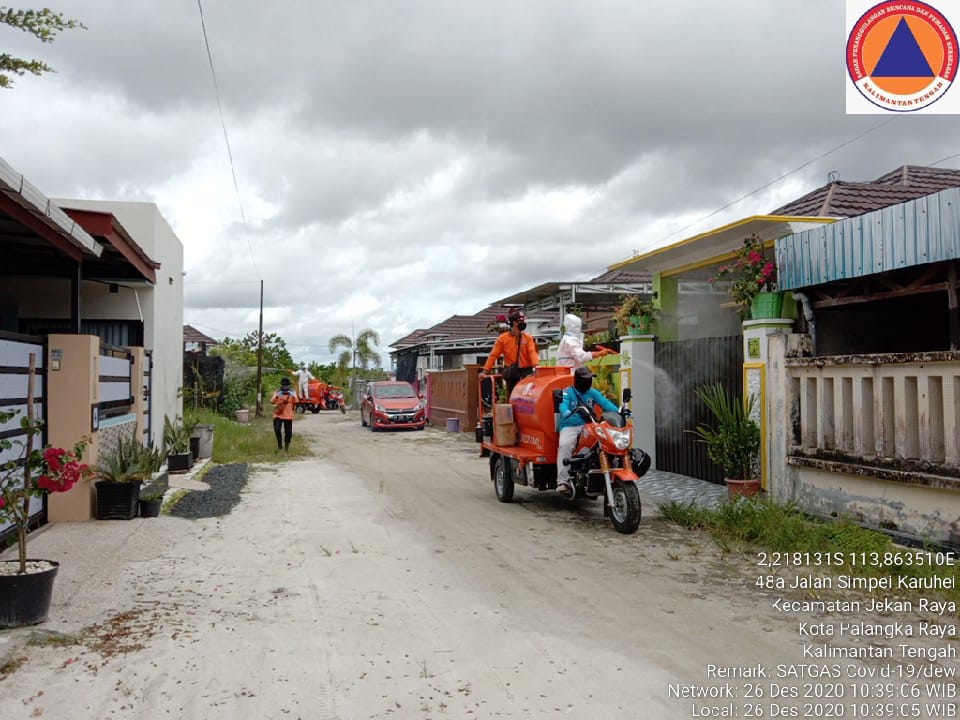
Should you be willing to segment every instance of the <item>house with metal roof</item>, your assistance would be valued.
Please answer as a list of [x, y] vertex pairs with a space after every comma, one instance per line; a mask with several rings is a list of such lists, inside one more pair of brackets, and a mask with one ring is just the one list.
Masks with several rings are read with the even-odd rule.
[[770, 336], [765, 361], [769, 393], [764, 399], [770, 423], [769, 486], [775, 497], [824, 516], [849, 516], [907, 539], [960, 546], [960, 240], [960, 188], [954, 187], [776, 240], [779, 287], [802, 298], [807, 311], [801, 335]]
[[[684, 445], [685, 430], [711, 418], [697, 415], [693, 389], [717, 380], [738, 391], [763, 395], [759, 417], [765, 433], [762, 467], [766, 487], [777, 497], [827, 515], [850, 514], [861, 522], [915, 536], [956, 540], [960, 515], [942, 510], [958, 504], [956, 495], [910, 494], [923, 484], [940, 492], [956, 486], [956, 445], [960, 420], [955, 399], [960, 396], [960, 375], [953, 364], [957, 332], [955, 221], [960, 171], [905, 165], [866, 183], [834, 180], [764, 216], [750, 217], [616, 264], [614, 268], [646, 267], [653, 273], [654, 291], [663, 311], [652, 363], [656, 368], [656, 467], [710, 479], [692, 444]], [[739, 321], [722, 287], [706, 282], [750, 234], [758, 234], [775, 253], [780, 287], [798, 300], [799, 312], [779, 322]], [[738, 367], [735, 356], [739, 354], [739, 370], [722, 380], [720, 366]], [[934, 469], [933, 477], [922, 477], [921, 468]]]
[[[68, 447], [84, 435], [90, 436], [86, 460], [95, 463], [100, 452], [117, 446], [121, 438], [134, 437], [149, 443], [165, 418], [181, 415], [183, 270], [183, 246], [154, 204], [50, 199], [1, 158], [0, 163], [0, 286], [0, 407], [44, 419], [44, 441]], [[51, 520], [82, 520], [91, 517], [93, 491], [89, 484], [50, 498]], [[20, 431], [17, 419], [0, 430], [6, 437], [15, 437]]]

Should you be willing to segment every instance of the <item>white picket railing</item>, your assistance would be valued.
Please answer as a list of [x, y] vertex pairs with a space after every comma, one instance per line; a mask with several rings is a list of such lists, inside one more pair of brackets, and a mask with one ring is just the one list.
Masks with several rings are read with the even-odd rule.
[[960, 464], [960, 353], [943, 352], [897, 355], [869, 355], [787, 359], [793, 413], [791, 452], [806, 455], [834, 456], [849, 461], [901, 460], [936, 475], [939, 469], [953, 476]]

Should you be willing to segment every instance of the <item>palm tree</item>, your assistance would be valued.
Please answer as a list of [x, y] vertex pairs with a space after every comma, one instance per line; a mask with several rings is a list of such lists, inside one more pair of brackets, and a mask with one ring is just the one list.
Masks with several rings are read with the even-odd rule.
[[379, 347], [379, 335], [375, 330], [367, 328], [361, 331], [354, 339], [342, 334], [332, 337], [329, 342], [329, 352], [334, 353], [343, 348], [338, 357], [337, 364], [339, 371], [345, 375], [348, 367], [352, 369], [352, 374], [354, 378], [358, 362], [360, 367], [365, 371], [370, 365], [379, 366], [381, 361], [380, 355], [373, 349]]

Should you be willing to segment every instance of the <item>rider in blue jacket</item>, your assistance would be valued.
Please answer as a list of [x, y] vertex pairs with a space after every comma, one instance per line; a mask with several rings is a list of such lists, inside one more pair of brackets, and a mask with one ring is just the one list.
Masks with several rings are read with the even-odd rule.
[[569, 460], [586, 420], [576, 413], [576, 408], [581, 405], [588, 407], [593, 414], [595, 405], [599, 405], [603, 410], [617, 412], [618, 408], [601, 393], [592, 388], [593, 373], [586, 367], [579, 367], [574, 372], [574, 385], [565, 389], [560, 407], [560, 426], [557, 460], [557, 491], [564, 494], [571, 494], [570, 475], [569, 466], [564, 465], [564, 460]]

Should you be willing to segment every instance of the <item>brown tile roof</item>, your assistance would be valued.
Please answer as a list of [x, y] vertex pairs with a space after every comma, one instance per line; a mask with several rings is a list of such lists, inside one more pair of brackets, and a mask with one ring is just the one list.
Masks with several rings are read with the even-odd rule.
[[497, 333], [487, 330], [488, 325], [495, 322], [498, 315], [507, 315], [512, 308], [494, 305], [487, 308], [471, 316], [463, 315], [454, 315], [427, 329], [419, 329], [404, 337], [390, 344], [389, 347], [403, 350], [432, 342], [455, 343], [459, 341], [475, 340], [488, 338], [491, 346], [494, 341]]
[[407, 335], [393, 342], [388, 347], [403, 349], [407, 347], [418, 345], [421, 341], [427, 331], [424, 329], [417, 329]]
[[620, 269], [613, 269], [591, 279], [589, 282], [594, 283], [645, 283], [652, 282], [653, 276], [648, 270]]
[[960, 170], [919, 166], [905, 165], [883, 175], [871, 182], [833, 181], [803, 196], [772, 211], [772, 215], [797, 216], [852, 217], [954, 187], [960, 187]]
[[436, 340], [451, 341], [481, 338], [490, 335], [492, 344], [495, 334], [487, 330], [487, 326], [495, 321], [498, 315], [506, 316], [513, 308], [498, 306], [491, 306], [471, 316], [459, 315], [452, 316], [425, 331], [425, 336]]
[[206, 335], [189, 325], [183, 325], [183, 342], [185, 343], [192, 342], [209, 345], [216, 345], [220, 342]]

